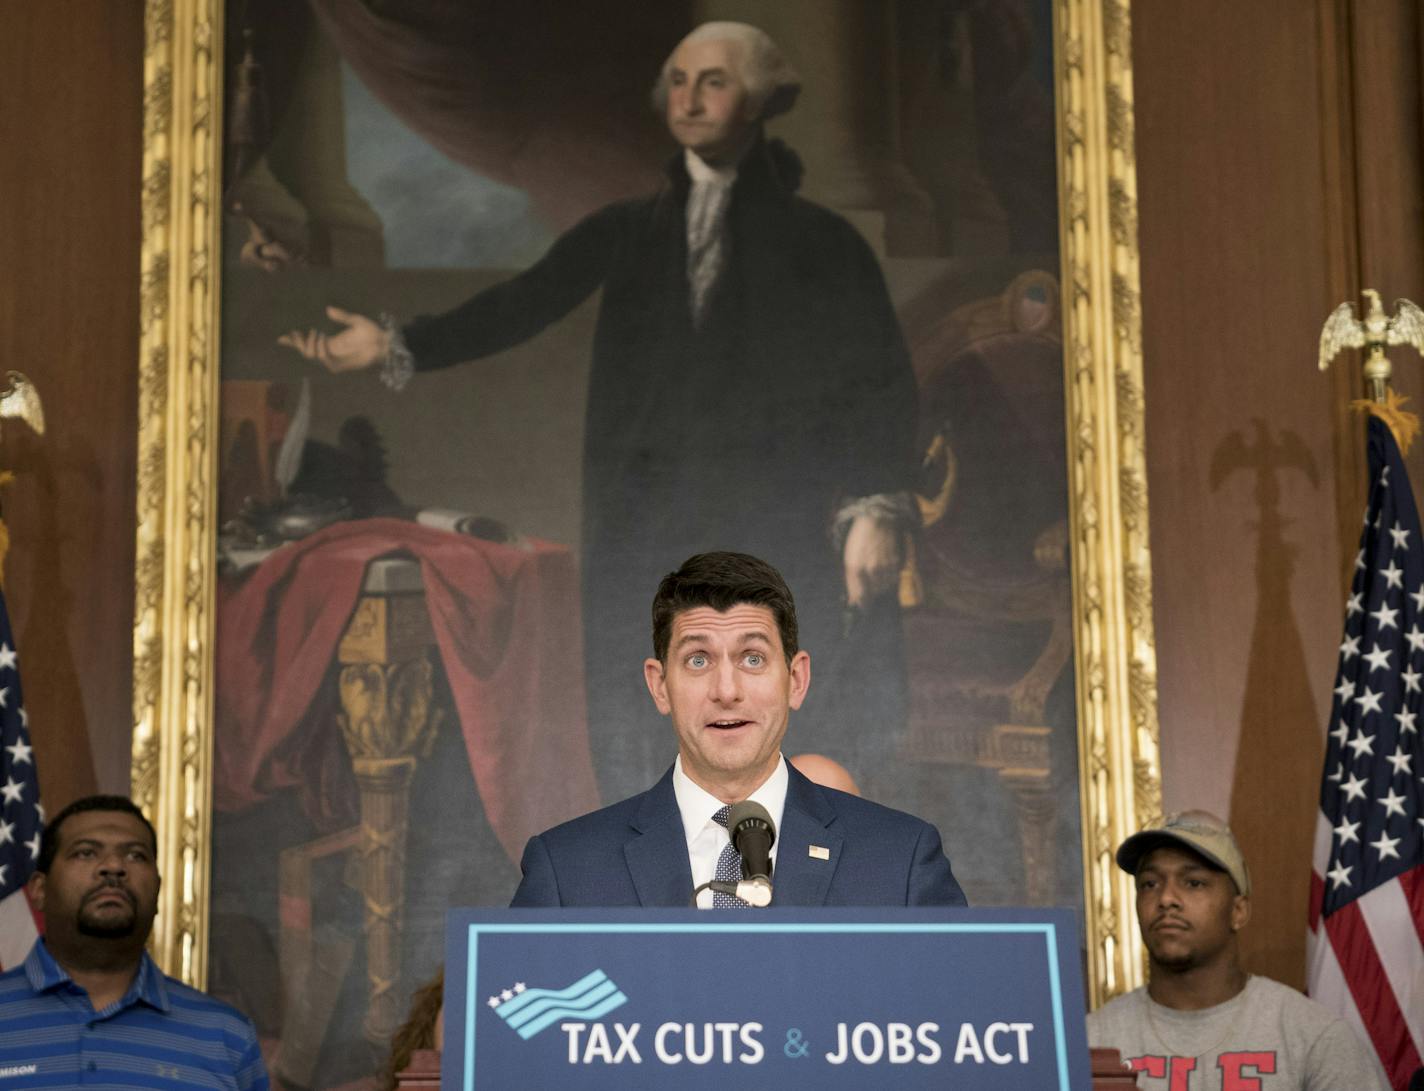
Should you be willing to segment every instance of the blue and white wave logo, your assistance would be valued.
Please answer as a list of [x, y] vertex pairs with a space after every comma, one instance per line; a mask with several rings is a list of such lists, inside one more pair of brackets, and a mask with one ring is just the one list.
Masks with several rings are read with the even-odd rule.
[[489, 999], [489, 1007], [525, 1041], [560, 1020], [594, 1021], [626, 1003], [628, 999], [600, 968], [564, 989], [556, 990], [538, 988], [530, 989], [521, 983]]

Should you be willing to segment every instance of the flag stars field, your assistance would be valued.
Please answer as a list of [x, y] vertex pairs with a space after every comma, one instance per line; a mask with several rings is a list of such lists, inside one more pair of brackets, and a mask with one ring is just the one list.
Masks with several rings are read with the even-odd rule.
[[20, 681], [18, 661], [3, 596], [0, 596], [0, 970], [21, 963], [38, 933], [33, 912], [23, 891], [39, 853], [44, 816], [39, 803], [39, 787]]
[[1424, 979], [1424, 830], [1424, 746], [1417, 720], [1424, 707], [1424, 535], [1398, 449], [1388, 428], [1377, 417], [1369, 420], [1370, 493], [1347, 599], [1323, 763], [1310, 912], [1311, 941], [1310, 991], [1368, 1037], [1395, 1085], [1401, 1087], [1422, 1063], [1418, 1043], [1424, 1042], [1424, 1025], [1409, 982]]

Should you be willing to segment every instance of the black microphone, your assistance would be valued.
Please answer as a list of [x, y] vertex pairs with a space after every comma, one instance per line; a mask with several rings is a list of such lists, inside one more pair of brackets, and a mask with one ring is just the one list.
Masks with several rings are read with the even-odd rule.
[[766, 907], [771, 903], [773, 890], [771, 881], [772, 865], [769, 854], [775, 839], [774, 823], [768, 811], [757, 802], [745, 801], [731, 806], [729, 811], [727, 825], [732, 846], [741, 855], [743, 879], [737, 883], [715, 880], [701, 885], [693, 891], [691, 905], [695, 907], [698, 894], [704, 889], [736, 897], [753, 907]]
[[727, 825], [732, 845], [742, 858], [743, 879], [747, 883], [765, 886], [765, 900], [744, 898], [754, 904], [769, 905], [773, 865], [769, 855], [776, 838], [774, 823], [766, 808], [755, 802], [748, 800], [733, 805], [730, 810]]

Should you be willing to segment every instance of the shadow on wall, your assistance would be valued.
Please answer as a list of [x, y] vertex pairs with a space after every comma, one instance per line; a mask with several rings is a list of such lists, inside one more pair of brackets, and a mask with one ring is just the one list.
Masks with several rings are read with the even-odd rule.
[[1280, 513], [1281, 476], [1290, 470], [1303, 473], [1315, 489], [1320, 485], [1318, 471], [1310, 451], [1296, 433], [1287, 431], [1274, 436], [1265, 420], [1255, 418], [1251, 440], [1234, 431], [1213, 451], [1210, 484], [1214, 492], [1238, 471], [1253, 474], [1257, 509], [1255, 566], [1257, 595], [1230, 808], [1230, 822], [1252, 871], [1253, 926], [1242, 933], [1242, 951], [1247, 968], [1301, 989], [1305, 987], [1305, 947], [1312, 846], [1323, 748], [1320, 715], [1315, 706], [1298, 625], [1291, 606], [1291, 585], [1298, 548], [1286, 539], [1287, 520]]

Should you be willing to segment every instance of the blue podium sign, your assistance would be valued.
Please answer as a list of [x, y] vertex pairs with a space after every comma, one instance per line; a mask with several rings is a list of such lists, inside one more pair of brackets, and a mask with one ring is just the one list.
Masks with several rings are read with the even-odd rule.
[[772, 909], [758, 910], [455, 910], [448, 915], [442, 1091], [515, 1088], [761, 1088], [954, 1088], [969, 1091], [1086, 1091], [1091, 1086], [1075, 915], [1070, 910]]

